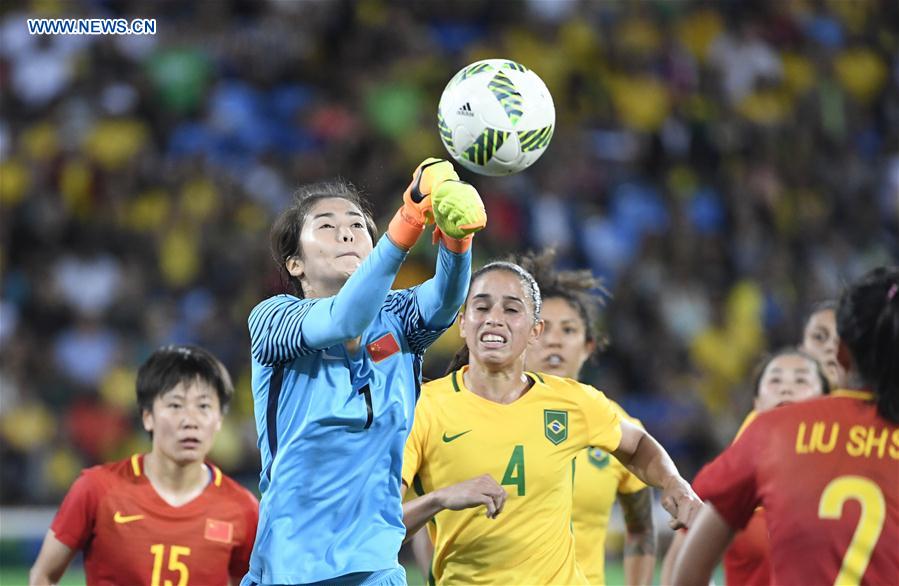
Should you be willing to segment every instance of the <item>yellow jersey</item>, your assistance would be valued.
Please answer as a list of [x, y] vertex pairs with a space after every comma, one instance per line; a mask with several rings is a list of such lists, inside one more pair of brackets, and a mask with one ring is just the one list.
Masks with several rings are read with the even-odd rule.
[[738, 430], [732, 443], [736, 441], [748, 426], [757, 418], [758, 414], [755, 410], [751, 410], [746, 417], [738, 429]]
[[507, 490], [508, 496], [502, 513], [495, 519], [487, 519], [484, 507], [437, 513], [431, 526], [435, 549], [431, 572], [436, 584], [588, 584], [587, 579], [576, 563], [574, 538], [571, 524], [574, 460], [588, 445], [610, 452], [618, 448], [621, 438], [621, 417], [603, 393], [571, 379], [527, 373], [533, 384], [529, 390], [512, 404], [499, 404], [480, 397], [466, 388], [462, 377], [466, 367], [424, 386], [404, 455], [402, 481], [421, 495], [488, 473]]
[[[606, 536], [611, 509], [618, 494], [630, 494], [648, 487], [614, 457], [600, 448], [590, 447], [578, 454], [576, 461], [573, 507], [573, 525], [576, 548], [576, 557], [578, 564], [584, 572], [590, 584], [605, 584], [604, 569]], [[614, 401], [609, 401], [620, 417], [638, 425], [639, 421], [632, 418]]]

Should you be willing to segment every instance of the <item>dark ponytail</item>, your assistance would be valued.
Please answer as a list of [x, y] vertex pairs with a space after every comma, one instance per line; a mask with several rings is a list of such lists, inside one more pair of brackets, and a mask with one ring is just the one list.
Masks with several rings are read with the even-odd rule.
[[463, 345], [454, 355], [449, 364], [444, 374], [448, 375], [464, 366], [469, 365], [469, 350], [467, 345]]
[[882, 417], [894, 423], [899, 423], [899, 267], [881, 267], [868, 273], [849, 287], [842, 295], [837, 312], [837, 326], [838, 334], [849, 350], [863, 383], [875, 393], [878, 413]]

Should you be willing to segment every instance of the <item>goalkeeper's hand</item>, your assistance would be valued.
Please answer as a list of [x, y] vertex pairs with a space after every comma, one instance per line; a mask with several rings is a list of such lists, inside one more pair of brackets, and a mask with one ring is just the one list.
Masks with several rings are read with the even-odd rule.
[[439, 185], [431, 194], [432, 211], [437, 227], [435, 231], [435, 241], [442, 234], [443, 243], [451, 250], [455, 252], [464, 252], [470, 248], [473, 234], [485, 228], [487, 219], [484, 205], [476, 189], [468, 183], [456, 180], [447, 180]]
[[413, 178], [403, 195], [403, 204], [390, 223], [388, 230], [388, 235], [393, 242], [402, 248], [411, 249], [423, 231], [425, 225], [434, 222], [434, 216], [432, 208], [431, 196], [438, 187], [446, 181], [458, 181], [459, 178], [450, 162], [442, 159], [428, 158], [419, 165], [413, 173]]

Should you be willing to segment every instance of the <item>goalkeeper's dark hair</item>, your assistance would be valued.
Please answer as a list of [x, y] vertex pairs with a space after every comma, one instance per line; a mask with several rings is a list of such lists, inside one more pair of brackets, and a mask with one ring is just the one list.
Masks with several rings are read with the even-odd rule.
[[233, 386], [231, 378], [225, 366], [210, 352], [200, 347], [187, 345], [173, 345], [160, 348], [151, 354], [147, 360], [140, 366], [137, 377], [136, 388], [137, 401], [140, 411], [151, 411], [155, 399], [170, 391], [180, 383], [203, 382], [214, 388], [219, 399], [222, 412], [226, 412], [233, 395]]
[[595, 353], [607, 347], [609, 339], [599, 331], [599, 313], [611, 294], [605, 287], [602, 279], [595, 277], [590, 270], [559, 270], [555, 269], [556, 252], [552, 247], [539, 252], [530, 252], [510, 256], [507, 260], [520, 266], [532, 275], [540, 288], [543, 300], [558, 298], [565, 300], [579, 315], [585, 327], [586, 341], [596, 343]]
[[294, 193], [292, 205], [282, 212], [273, 224], [270, 233], [270, 247], [272, 255], [278, 267], [282, 282], [286, 281], [292, 291], [297, 297], [304, 298], [304, 293], [300, 280], [289, 273], [286, 267], [287, 260], [294, 256], [302, 256], [303, 252], [300, 241], [301, 232], [310, 209], [320, 200], [333, 198], [344, 199], [354, 204], [363, 214], [367, 230], [374, 243], [377, 239], [378, 232], [369, 208], [360, 191], [351, 183], [341, 178], [302, 186]]
[[[540, 287], [532, 274], [517, 264], [506, 261], [494, 261], [486, 265], [472, 274], [469, 287], [469, 292], [476, 281], [485, 274], [496, 271], [507, 271], [518, 277], [530, 298], [534, 322], [539, 321], [542, 304], [542, 297]], [[469, 363], [470, 356], [467, 344], [461, 347], [455, 354], [447, 367], [446, 375]]]
[[841, 340], [851, 354], [856, 372], [865, 386], [874, 392], [879, 416], [899, 424], [899, 341], [899, 267], [893, 266], [874, 269], [849, 286], [842, 294], [837, 311], [837, 330]]

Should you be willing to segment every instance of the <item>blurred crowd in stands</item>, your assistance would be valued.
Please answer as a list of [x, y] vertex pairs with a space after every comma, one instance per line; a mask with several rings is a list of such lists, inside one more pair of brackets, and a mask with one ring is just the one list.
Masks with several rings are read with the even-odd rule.
[[[6, 2], [0, 12], [0, 276], [0, 427], [2, 504], [56, 503], [82, 467], [147, 448], [134, 402], [135, 367], [157, 346], [178, 341], [202, 344], [224, 360], [236, 381], [237, 395], [212, 457], [227, 471], [254, 488], [259, 464], [250, 390], [247, 316], [252, 305], [283, 288], [267, 248], [269, 224], [301, 183], [342, 175], [366, 191], [382, 228], [395, 209], [414, 166], [427, 155], [445, 156], [437, 131], [435, 107], [444, 85], [459, 68], [480, 58], [507, 57], [527, 65], [543, 78], [554, 95], [558, 125], [548, 151], [529, 171], [503, 179], [462, 174], [478, 187], [488, 208], [489, 228], [475, 239], [476, 264], [510, 252], [556, 246], [562, 268], [588, 267], [605, 279], [612, 294], [601, 317], [611, 345], [590, 367], [585, 379], [617, 399], [669, 448], [688, 477], [727, 442], [751, 404], [750, 371], [765, 350], [798, 342], [803, 316], [814, 302], [836, 297], [844, 283], [871, 267], [899, 259], [899, 5], [893, 0], [662, 2], [607, 2], [576, 0], [409, 2], [378, 0], [65, 1]], [[157, 18], [156, 36], [29, 36], [27, 17]], [[433, 272], [434, 251], [423, 241], [402, 272], [399, 287], [422, 281]], [[451, 331], [427, 354], [426, 375], [439, 376], [460, 341]]]

